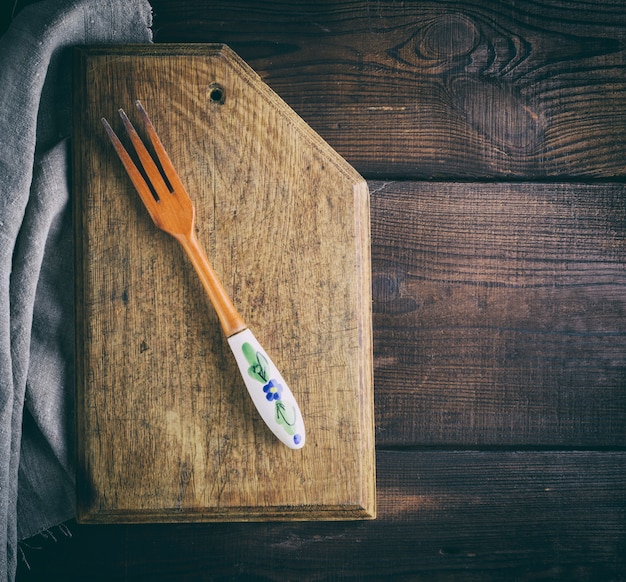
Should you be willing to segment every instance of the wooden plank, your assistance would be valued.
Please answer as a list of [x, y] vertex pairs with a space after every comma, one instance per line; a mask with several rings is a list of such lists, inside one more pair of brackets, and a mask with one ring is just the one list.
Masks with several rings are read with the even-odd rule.
[[599, 177], [626, 176], [626, 166], [620, 153], [626, 150], [626, 5], [625, 1], [588, 3], [474, 0], [456, 2], [335, 1], [263, 2], [222, 0], [208, 4], [190, 0], [154, 0], [156, 41], [218, 41], [227, 43], [243, 56], [300, 115], [366, 177], [529, 178], [576, 176]]
[[[221, 45], [149, 46], [84, 48], [77, 51], [74, 153], [77, 248], [78, 474], [79, 518], [85, 522], [190, 521], [274, 519], [355, 519], [375, 517], [375, 502], [369, 214], [368, 184], [305, 124], [233, 52]], [[197, 233], [229, 295], [295, 392], [307, 424], [307, 444], [298, 452], [287, 448], [270, 433], [252, 403], [214, 312], [178, 243], [155, 228], [105, 135], [100, 119], [105, 115], [122, 134], [116, 108], [124, 106], [133, 120], [134, 100], [141, 98], [196, 205]], [[213, 87], [220, 86], [220, 99], [213, 99]]]
[[63, 574], [63, 580], [158, 580], [163, 582], [185, 580], [297, 580], [308, 581], [330, 579], [452, 581], [551, 580], [583, 581], [596, 580], [621, 580], [626, 566], [626, 519], [626, 453], [546, 452], [464, 452], [442, 451], [400, 452], [378, 451], [379, 515], [376, 521], [331, 523], [227, 524], [157, 526], [70, 527], [73, 537], [48, 546], [42, 560], [41, 551], [26, 548], [32, 571], [22, 570], [21, 581], [42, 580], [42, 573], [56, 580], [55, 573]]
[[623, 184], [511, 184], [371, 182], [377, 445], [426, 445], [622, 446], [626, 443], [626, 189]]

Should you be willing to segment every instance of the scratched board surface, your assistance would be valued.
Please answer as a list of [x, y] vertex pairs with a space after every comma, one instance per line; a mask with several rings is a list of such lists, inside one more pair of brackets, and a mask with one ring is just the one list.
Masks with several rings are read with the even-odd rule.
[[[273, 93], [243, 61], [223, 45], [104, 47], [76, 50], [75, 190], [78, 287], [78, 517], [84, 522], [115, 522], [372, 518], [375, 511], [369, 211], [369, 196], [366, 182]], [[107, 139], [99, 119], [104, 115], [121, 135], [117, 108], [123, 107], [139, 127], [133, 103], [141, 99], [196, 205], [196, 234], [238, 310], [283, 373], [300, 404], [307, 427], [307, 445], [297, 452], [284, 447], [267, 429], [250, 400], [216, 316], [192, 268], [175, 240], [154, 227]]]

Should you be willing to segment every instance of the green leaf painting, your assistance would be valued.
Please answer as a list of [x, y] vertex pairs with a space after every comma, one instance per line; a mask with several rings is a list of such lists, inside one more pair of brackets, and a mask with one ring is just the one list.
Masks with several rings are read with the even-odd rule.
[[242, 345], [242, 350], [245, 357], [250, 366], [248, 372], [251, 377], [261, 382], [266, 383], [269, 378], [269, 363], [263, 354], [255, 350], [250, 343], [247, 342]]
[[297, 419], [297, 415], [296, 408], [290, 403], [288, 408], [282, 400], [283, 387], [275, 378], [271, 378], [270, 363], [263, 353], [254, 349], [250, 343], [246, 342], [242, 346], [242, 351], [247, 362], [249, 364], [248, 373], [251, 377], [261, 383], [263, 391], [268, 402], [273, 402], [275, 407], [275, 419], [277, 424], [283, 427], [287, 434], [293, 437], [293, 440], [296, 445], [302, 442], [302, 435], [296, 433], [295, 427]]
[[286, 407], [282, 401], [276, 401], [275, 416], [277, 423], [283, 426], [286, 432], [290, 435], [294, 435], [295, 430], [294, 426], [296, 422], [296, 414], [295, 409], [292, 405], [291, 409], [291, 413], [287, 413]]

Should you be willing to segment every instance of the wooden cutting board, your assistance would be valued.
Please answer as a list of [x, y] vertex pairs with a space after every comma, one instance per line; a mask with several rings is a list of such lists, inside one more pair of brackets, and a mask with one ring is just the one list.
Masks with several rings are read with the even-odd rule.
[[[75, 55], [74, 193], [77, 270], [77, 374], [78, 510], [80, 522], [123, 522], [374, 518], [375, 512], [375, 477], [369, 229], [369, 195], [366, 182], [308, 126], [228, 47], [221, 45], [145, 45], [139, 46], [78, 48]], [[238, 310], [282, 372], [300, 404], [307, 427], [307, 442], [302, 450], [289, 450], [269, 432], [250, 400], [216, 316], [180, 246], [173, 239], [155, 228], [107, 139], [99, 118], [106, 117], [121, 136], [120, 107], [140, 126], [134, 105], [136, 98], [145, 106], [197, 208], [197, 235]]]

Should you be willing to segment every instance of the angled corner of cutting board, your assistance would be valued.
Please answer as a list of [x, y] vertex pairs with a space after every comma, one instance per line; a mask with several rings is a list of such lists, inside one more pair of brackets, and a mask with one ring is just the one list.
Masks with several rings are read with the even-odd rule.
[[[77, 404], [79, 520], [85, 523], [123, 522], [339, 519], [366, 519], [375, 517], [375, 488], [369, 214], [367, 183], [234, 53], [223, 45], [151, 45], [79, 48], [75, 55], [74, 185], [77, 283]], [[103, 133], [99, 119], [104, 115], [121, 134], [116, 111], [121, 106], [139, 126], [133, 107], [136, 98], [143, 102], [197, 209], [197, 236], [240, 313], [283, 373], [300, 404], [307, 427], [307, 445], [296, 452], [278, 442], [259, 417], [248, 396], [214, 312], [177, 242], [154, 227]]]

